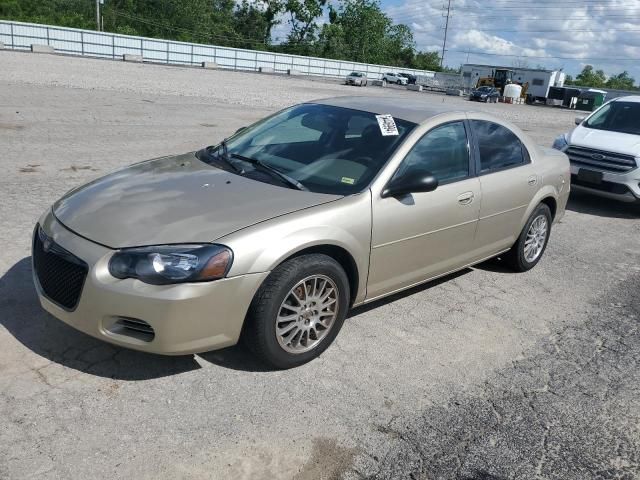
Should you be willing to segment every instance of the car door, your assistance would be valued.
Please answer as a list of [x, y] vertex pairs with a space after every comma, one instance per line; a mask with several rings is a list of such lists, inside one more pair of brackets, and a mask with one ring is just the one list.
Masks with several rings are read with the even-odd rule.
[[527, 148], [521, 139], [509, 128], [494, 122], [478, 119], [470, 119], [475, 142], [477, 163], [476, 168], [479, 176], [482, 198], [475, 247], [478, 258], [485, 257], [493, 253], [497, 253], [511, 247], [515, 242], [520, 233], [523, 217], [539, 186], [541, 179], [535, 172]]
[[433, 128], [419, 139], [403, 160], [393, 177], [409, 172], [429, 170], [438, 180], [439, 184], [435, 191], [409, 194], [401, 197], [383, 198], [379, 195], [372, 195], [372, 245], [366, 298], [371, 299], [418, 283], [461, 267], [467, 263], [472, 246], [479, 213], [480, 199], [480, 184], [474, 173], [474, 167], [470, 159], [468, 124], [461, 120], [446, 123]]

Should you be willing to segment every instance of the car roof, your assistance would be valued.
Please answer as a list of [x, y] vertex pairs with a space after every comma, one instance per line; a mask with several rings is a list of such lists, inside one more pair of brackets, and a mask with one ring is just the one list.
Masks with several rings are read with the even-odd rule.
[[612, 100], [615, 101], [622, 101], [627, 102], [640, 103], [640, 96], [636, 95], [631, 96], [617, 97]]
[[401, 97], [343, 96], [316, 100], [308, 103], [327, 105], [364, 111], [376, 114], [389, 114], [396, 118], [419, 124], [439, 114], [458, 112], [465, 113], [461, 110], [444, 104], [437, 104], [428, 99], [412, 99]]

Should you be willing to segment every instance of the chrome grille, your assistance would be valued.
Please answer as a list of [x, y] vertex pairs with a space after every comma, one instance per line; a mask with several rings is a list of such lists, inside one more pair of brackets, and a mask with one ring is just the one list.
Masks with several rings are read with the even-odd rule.
[[628, 155], [575, 146], [571, 146], [566, 152], [572, 164], [582, 167], [596, 169], [594, 170], [618, 173], [624, 173], [632, 170], [638, 167], [636, 160], [632, 155]]

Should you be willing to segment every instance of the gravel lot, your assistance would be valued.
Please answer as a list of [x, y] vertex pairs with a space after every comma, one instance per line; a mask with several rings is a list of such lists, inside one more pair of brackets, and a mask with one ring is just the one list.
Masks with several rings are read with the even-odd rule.
[[[265, 371], [240, 347], [200, 355], [170, 358], [124, 350], [96, 341], [50, 317], [39, 307], [31, 281], [29, 252], [31, 231], [38, 216], [66, 190], [117, 167], [156, 156], [195, 150], [287, 104], [320, 97], [350, 94], [393, 95], [469, 108], [467, 100], [395, 89], [347, 87], [331, 81], [148, 65], [0, 51], [0, 220], [0, 478], [189, 478], [311, 479], [358, 478], [499, 480], [506, 479], [640, 479], [640, 209], [584, 196], [572, 196], [565, 219], [556, 227], [541, 265], [526, 274], [511, 274], [498, 263], [487, 263], [353, 312], [334, 345], [319, 359], [298, 369], [282, 372]], [[544, 145], [571, 127], [575, 113], [542, 107], [495, 104], [473, 106], [514, 121]]]

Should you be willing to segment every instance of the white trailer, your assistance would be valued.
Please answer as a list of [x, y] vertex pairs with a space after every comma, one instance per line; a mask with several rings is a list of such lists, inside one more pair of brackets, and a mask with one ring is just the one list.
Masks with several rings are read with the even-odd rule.
[[551, 87], [563, 87], [566, 75], [560, 71], [524, 68], [471, 64], [466, 64], [462, 66], [462, 75], [465, 88], [470, 89], [475, 88], [480, 78], [485, 77], [490, 77], [496, 69], [508, 69], [513, 71], [513, 82], [521, 84], [529, 83], [527, 93], [535, 100], [545, 101]]

